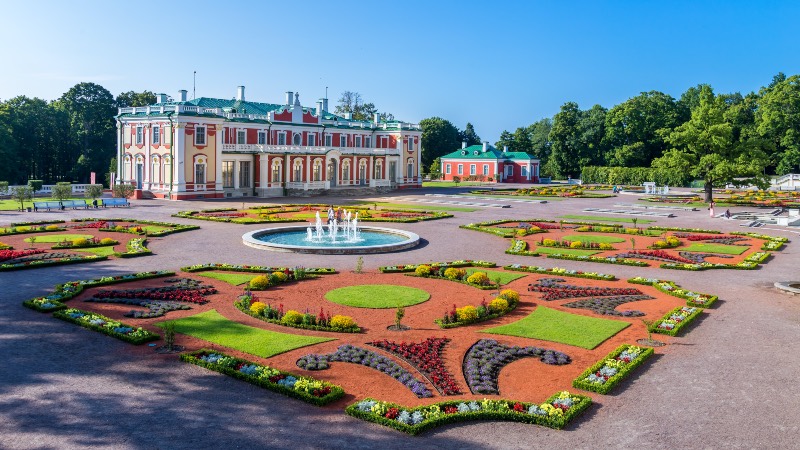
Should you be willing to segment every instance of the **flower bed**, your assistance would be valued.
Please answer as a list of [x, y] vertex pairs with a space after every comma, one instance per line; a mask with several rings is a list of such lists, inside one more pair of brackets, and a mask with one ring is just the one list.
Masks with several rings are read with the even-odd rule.
[[45, 253], [45, 250], [41, 249], [35, 249], [31, 250], [0, 250], [0, 262], [11, 260], [32, 255]]
[[649, 267], [648, 263], [625, 258], [611, 257], [583, 256], [577, 256], [558, 254], [552, 254], [547, 256], [548, 258], [579, 261], [584, 261], [600, 263], [634, 266], [643, 267]]
[[181, 360], [190, 363], [236, 378], [266, 389], [319, 406], [326, 405], [343, 397], [344, 391], [340, 386], [312, 378], [296, 375], [243, 359], [233, 357], [217, 351], [204, 349], [181, 355]]
[[528, 266], [517, 264], [512, 264], [503, 267], [505, 270], [527, 272], [554, 275], [566, 276], [599, 280], [612, 281], [617, 279], [614, 275], [593, 272], [585, 272], [555, 267], [548, 269], [537, 266]]
[[788, 238], [775, 236], [765, 235], [757, 233], [751, 232], [731, 232], [730, 235], [744, 236], [752, 238], [760, 239], [765, 241], [760, 250], [767, 251], [775, 251], [779, 250], [789, 241]]
[[664, 251], [658, 250], [651, 250], [647, 251], [641, 250], [632, 250], [628, 252], [615, 255], [618, 258], [631, 258], [651, 260], [690, 264], [694, 262], [682, 257], [673, 255]]
[[524, 256], [541, 256], [538, 252], [527, 251], [528, 243], [522, 240], [512, 239], [509, 248], [504, 252], [507, 254], [517, 255]]
[[40, 221], [14, 222], [13, 221], [10, 225], [13, 227], [29, 226], [36, 225], [62, 224], [66, 222], [63, 220], [42, 220]]
[[654, 352], [652, 348], [644, 348], [623, 344], [605, 357], [587, 369], [572, 382], [573, 387], [602, 394], [606, 394], [620, 382], [632, 371], [643, 363]]
[[102, 219], [96, 218], [82, 218], [73, 220], [76, 222], [98, 222], [102, 221], [109, 222], [120, 222], [136, 224], [152, 225], [166, 228], [165, 230], [155, 231], [147, 231], [140, 227], [127, 227], [99, 228], [100, 231], [122, 232], [155, 237], [165, 236], [170, 234], [199, 229], [199, 226], [146, 220], [140, 220], [128, 218], [106, 218]]
[[655, 298], [645, 295], [619, 295], [621, 296], [604, 297], [585, 299], [564, 304], [563, 306], [568, 308], [583, 309], [589, 310], [599, 315], [617, 316], [624, 317], [640, 317], [646, 314], [637, 310], [616, 311], [616, 308], [624, 303], [648, 300]]
[[676, 336], [680, 331], [683, 328], [693, 321], [703, 310], [702, 308], [685, 306], [678, 307], [664, 315], [661, 319], [653, 322], [649, 330], [656, 333], [665, 334], [672, 336]]
[[142, 256], [151, 255], [152, 251], [145, 246], [146, 238], [132, 238], [126, 245], [127, 251], [118, 255], [119, 257], [126, 258]]
[[43, 225], [35, 226], [37, 225], [27, 226], [13, 226], [13, 224], [11, 228], [0, 228], [0, 236], [5, 235], [28, 234], [32, 233], [51, 232], [65, 231], [67, 228], [53, 224], [51, 225]]
[[336, 270], [332, 268], [305, 268], [297, 267], [293, 268], [283, 267], [254, 266], [248, 265], [235, 265], [223, 263], [208, 263], [204, 264], [198, 264], [181, 268], [180, 270], [184, 272], [199, 272], [204, 271], [219, 270], [237, 272], [267, 273], [280, 272], [284, 272], [288, 270], [295, 273], [299, 270], [307, 274], [315, 274], [319, 275], [326, 274], [335, 274]]
[[697, 253], [685, 251], [678, 251], [679, 256], [689, 261], [694, 264], [701, 264], [706, 262], [706, 258], [711, 257], [721, 258], [726, 259], [732, 259], [733, 257], [729, 255], [720, 254], [704, 253]]
[[446, 368], [442, 359], [441, 354], [445, 346], [450, 340], [446, 338], [429, 338], [421, 343], [398, 343], [386, 340], [370, 342], [370, 344], [386, 351], [408, 362], [424, 375], [442, 395], [458, 395], [462, 393], [454, 378]]
[[504, 400], [460, 401], [451, 401], [413, 408], [407, 408], [398, 404], [379, 401], [368, 398], [351, 405], [346, 409], [346, 413], [360, 419], [390, 427], [409, 434], [414, 435], [441, 425], [472, 420], [505, 420], [540, 425], [560, 430], [592, 404], [591, 398], [563, 391], [553, 395], [541, 404]]
[[348, 344], [339, 347], [336, 352], [327, 355], [311, 354], [301, 357], [296, 363], [298, 367], [307, 370], [324, 370], [329, 367], [329, 363], [334, 361], [365, 365], [392, 377], [405, 386], [419, 398], [427, 398], [433, 395], [423, 382], [417, 379], [391, 359], [368, 350]]
[[138, 299], [172, 301], [190, 303], [201, 305], [208, 303], [206, 296], [216, 294], [217, 290], [211, 285], [204, 285], [194, 280], [186, 279], [178, 279], [178, 285], [165, 287], [151, 288], [143, 288], [123, 290], [101, 290], [94, 294], [93, 299], [97, 300], [114, 299]]
[[86, 239], [84, 243], [77, 239], [77, 246], [75, 241], [65, 241], [58, 243], [51, 247], [51, 249], [60, 249], [83, 248], [89, 248], [111, 246], [117, 245], [120, 243], [118, 241], [108, 238], [100, 240], [96, 238]]
[[542, 362], [549, 365], [563, 365], [571, 363], [571, 359], [568, 355], [558, 351], [535, 347], [528, 347], [508, 346], [491, 339], [481, 339], [474, 344], [465, 355], [463, 365], [464, 376], [470, 389], [473, 394], [499, 394], [497, 380], [500, 372], [505, 365], [524, 357], [537, 357]]
[[153, 271], [117, 276], [109, 276], [96, 279], [74, 281], [62, 284], [56, 285], [53, 293], [47, 296], [26, 300], [22, 305], [41, 312], [50, 312], [66, 308], [64, 302], [74, 297], [82, 292], [84, 288], [107, 285], [124, 282], [176, 275], [171, 271]]
[[13, 250], [13, 247], [4, 243], [0, 242], [0, 250]]
[[[431, 266], [423, 264], [417, 266], [414, 273], [407, 273], [406, 276], [440, 279], [446, 280], [468, 285], [481, 290], [490, 290], [497, 289], [498, 285], [491, 282], [486, 273], [478, 272], [469, 275], [464, 271], [458, 275], [447, 275], [449, 270], [458, 268], [453, 267], [437, 266]], [[474, 277], [478, 273], [484, 274], [482, 276]]]
[[[695, 271], [711, 269], [727, 269], [750, 270], [757, 269], [761, 263], [768, 259], [771, 253], [762, 251], [760, 252], [756, 252], [746, 257], [743, 261], [736, 264], [711, 263], [705, 262], [690, 264], [681, 264], [665, 263], [660, 265], [661, 268], [680, 270], [684, 270]], [[718, 257], [720, 255], [713, 255]]]
[[42, 267], [49, 266], [63, 265], [79, 263], [100, 261], [108, 259], [108, 256], [94, 255], [78, 256], [68, 255], [64, 255], [59, 257], [48, 259], [42, 259], [11, 264], [4, 263], [0, 264], [0, 271], [7, 271]]
[[450, 312], [446, 312], [443, 318], [433, 320], [439, 327], [445, 329], [463, 326], [490, 320], [507, 314], [515, 309], [519, 303], [519, 294], [513, 290], [508, 289], [500, 292], [497, 298], [493, 300], [487, 305], [485, 300], [481, 302], [480, 306], [476, 307], [469, 305], [459, 308], [454, 304]]
[[651, 278], [636, 277], [628, 280], [628, 283], [647, 285], [652, 286], [664, 293], [680, 298], [685, 299], [687, 306], [705, 308], [709, 307], [718, 300], [718, 296], [693, 292], [681, 288], [673, 282], [668, 280], [662, 280]]
[[460, 267], [480, 267], [489, 268], [496, 267], [496, 263], [478, 260], [456, 260], [458, 261], [444, 262], [437, 262], [388, 266], [383, 266], [379, 267], [379, 271], [383, 273], [394, 273], [413, 272], [421, 265], [426, 265], [432, 267], [440, 267], [444, 268], [453, 267], [459, 268]]
[[563, 284], [566, 280], [558, 278], [541, 278], [536, 284], [532, 283], [528, 285], [528, 291], [543, 293], [541, 299], [547, 301], [558, 300], [581, 297], [612, 296], [631, 295], [644, 295], [640, 290], [633, 288], [592, 287]]
[[246, 292], [233, 303], [242, 312], [260, 320], [278, 325], [301, 329], [345, 333], [359, 333], [363, 330], [352, 320], [342, 319], [348, 316], [331, 316], [329, 310], [326, 315], [321, 309], [317, 316], [307, 313], [296, 316], [290, 320], [285, 318], [282, 304], [275, 308], [270, 304], [261, 302], [250, 292]]
[[143, 329], [134, 327], [98, 314], [73, 308], [60, 311], [56, 311], [53, 316], [62, 320], [80, 325], [85, 328], [105, 334], [130, 343], [138, 345], [147, 342], [159, 339], [159, 335]]

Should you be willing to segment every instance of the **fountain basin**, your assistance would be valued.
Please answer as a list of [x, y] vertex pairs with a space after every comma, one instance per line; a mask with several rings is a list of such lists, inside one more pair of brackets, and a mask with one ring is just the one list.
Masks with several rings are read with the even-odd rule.
[[415, 247], [419, 244], [419, 236], [414, 233], [402, 230], [379, 227], [359, 226], [358, 231], [361, 242], [346, 242], [340, 240], [336, 242], [315, 242], [307, 240], [307, 226], [290, 226], [258, 230], [244, 234], [242, 238], [245, 245], [256, 248], [273, 251], [318, 254], [361, 254], [393, 252]]

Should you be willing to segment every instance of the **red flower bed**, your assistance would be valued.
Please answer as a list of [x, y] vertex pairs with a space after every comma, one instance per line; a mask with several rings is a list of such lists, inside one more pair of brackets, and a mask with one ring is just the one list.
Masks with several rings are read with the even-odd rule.
[[735, 239], [735, 236], [721, 235], [702, 235], [693, 234], [684, 236], [682, 236], [686, 239], [690, 241], [699, 241], [717, 239]]
[[78, 229], [96, 229], [105, 228], [109, 227], [107, 221], [96, 221], [98, 222], [93, 222], [80, 224], [73, 227], [71, 228]]
[[37, 254], [44, 253], [47, 251], [39, 248], [34, 250], [0, 250], [0, 262], [4, 261], [32, 255]]
[[208, 301], [204, 296], [217, 293], [217, 289], [213, 288], [187, 289], [172, 289], [168, 290], [154, 289], [120, 290], [105, 290], [97, 292], [93, 297], [97, 299], [112, 298], [146, 299], [185, 302], [200, 304], [206, 304]]
[[194, 214], [197, 216], [206, 217], [243, 217], [247, 215], [246, 213], [228, 212], [215, 212], [213, 213], [198, 213]]
[[385, 350], [406, 360], [428, 376], [429, 379], [439, 391], [445, 395], [459, 395], [461, 392], [453, 377], [447, 370], [441, 358], [441, 353], [449, 338], [429, 338], [421, 343], [397, 343], [386, 340], [370, 342], [370, 344]]
[[555, 284], [558, 282], [553, 279], [543, 279], [537, 284], [529, 284], [528, 291], [539, 292], [543, 293], [541, 299], [547, 301], [581, 297], [619, 296], [622, 295], [643, 295], [641, 291], [635, 288], [616, 288], [594, 287], [587, 287], [564, 284]]
[[685, 258], [671, 254], [661, 250], [653, 250], [649, 251], [639, 250], [634, 250], [629, 252], [628, 253], [629, 257], [637, 257], [637, 255], [648, 257], [670, 260], [673, 261], [683, 263], [693, 264], [694, 262]]

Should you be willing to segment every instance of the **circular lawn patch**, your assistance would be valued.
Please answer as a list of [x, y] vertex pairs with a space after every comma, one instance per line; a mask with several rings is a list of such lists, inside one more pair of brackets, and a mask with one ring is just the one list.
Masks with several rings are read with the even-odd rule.
[[429, 293], [423, 290], [406, 286], [374, 284], [375, 285], [365, 285], [349, 286], [336, 289], [326, 292], [325, 297], [327, 300], [338, 304], [362, 308], [375, 308], [377, 309], [402, 307], [414, 305], [427, 301], [430, 297]]

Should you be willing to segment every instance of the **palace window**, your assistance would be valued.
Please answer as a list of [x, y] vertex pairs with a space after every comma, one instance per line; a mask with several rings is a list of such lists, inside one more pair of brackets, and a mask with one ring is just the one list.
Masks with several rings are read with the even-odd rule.
[[266, 134], [267, 133], [259, 131], [257, 137], [259, 146], [260, 145], [265, 145], [266, 143]]
[[413, 141], [413, 137], [408, 136], [408, 151], [413, 151], [414, 148], [413, 147], [414, 142]]
[[476, 175], [476, 166], [475, 164], [471, 164], [470, 167], [470, 175]]
[[361, 136], [357, 136], [355, 139], [355, 147], [360, 149], [362, 141], [362, 137]]
[[143, 128], [141, 125], [137, 125], [139, 126], [136, 126], [135, 139], [136, 145], [142, 145], [143, 143]]
[[250, 161], [239, 161], [239, 188], [249, 188], [251, 185], [250, 178], [251, 180], [250, 173]]
[[373, 179], [381, 179], [383, 178], [382, 173], [382, 162], [380, 161], [376, 161], [374, 167], [374, 174]]
[[[166, 183], [167, 181], [172, 182], [172, 180], [173, 174], [172, 176], [171, 160], [169, 156], [165, 156], [164, 161], [164, 182]], [[167, 180], [167, 176], [169, 173], [169, 180]]]
[[445, 173], [447, 174], [451, 174], [451, 164], [446, 164], [445, 167]]
[[409, 178], [413, 178], [415, 174], [414, 167], [414, 162], [413, 158], [409, 158], [407, 161], [407, 177]]
[[222, 174], [223, 188], [234, 188], [234, 161], [222, 161]]
[[372, 144], [371, 139], [371, 137], [366, 137], [365, 140], [365, 147], [367, 148], [371, 148]]
[[323, 181], [321, 180], [322, 168], [322, 161], [318, 159], [314, 161], [313, 165], [313, 169], [312, 173], [313, 177], [313, 181]]
[[514, 174], [514, 167], [511, 165], [506, 165], [505, 168], [505, 175], [509, 177], [512, 177]]
[[307, 145], [310, 146], [315, 146], [316, 144], [316, 136], [313, 134], [308, 134], [307, 137]]
[[281, 182], [282, 180], [282, 165], [281, 161], [277, 160], [273, 162], [272, 167], [272, 182], [274, 183]]
[[293, 145], [298, 146], [302, 145], [302, 138], [301, 134], [297, 133], [298, 134], [294, 134], [293, 139]]
[[153, 156], [152, 160], [151, 183], [158, 183], [161, 181], [160, 178], [160, 171], [159, 160], [157, 156]]
[[206, 127], [204, 126], [197, 126], [195, 130], [195, 145], [197, 146], [201, 146], [206, 145]]
[[154, 126], [152, 130], [152, 143], [156, 145], [160, 145], [160, 129], [158, 126]]
[[526, 166], [522, 166], [521, 169], [521, 176], [526, 177], [528, 176], [528, 167]]
[[206, 182], [206, 171], [205, 173], [206, 166], [203, 162], [199, 162], [195, 164], [195, 181], [194, 179], [195, 184], [200, 184], [204, 185]]
[[347, 140], [345, 135], [340, 135], [340, 147], [346, 147], [347, 145]]
[[483, 172], [482, 172], [484, 176], [488, 176], [489, 174], [489, 166], [490, 165], [486, 164], [484, 165], [483, 166]]
[[459, 175], [463, 175], [463, 166], [462, 164], [458, 164], [457, 169], [457, 174]]
[[342, 179], [346, 181], [350, 181], [350, 161], [346, 160], [342, 162]]
[[281, 132], [279, 132], [278, 135], [278, 145], [286, 145], [286, 137], [285, 133]]
[[359, 164], [359, 180], [360, 184], [365, 184], [366, 180], [366, 162], [365, 160], [361, 160]]
[[302, 182], [303, 180], [303, 165], [302, 160], [297, 160], [294, 162], [293, 171], [293, 180], [291, 181], [298, 182]]
[[327, 147], [331, 147], [332, 145], [332, 136], [330, 135], [326, 135], [325, 138], [325, 146]]
[[238, 130], [237, 133], [237, 144], [246, 144], [246, 131], [244, 130]]

